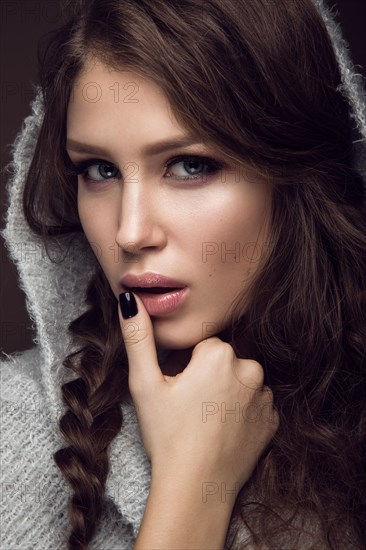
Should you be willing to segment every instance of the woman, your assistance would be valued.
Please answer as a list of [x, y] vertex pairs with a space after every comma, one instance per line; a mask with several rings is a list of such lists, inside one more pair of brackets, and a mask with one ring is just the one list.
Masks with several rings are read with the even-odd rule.
[[38, 346], [3, 364], [5, 464], [5, 517], [8, 525], [1, 544], [6, 547], [99, 548], [363, 548], [365, 537], [365, 244], [364, 97], [356, 75], [350, 70], [347, 50], [325, 5], [308, 0], [251, 1], [139, 0], [96, 0], [78, 3], [69, 22], [51, 38], [42, 61], [41, 86], [26, 126], [16, 143], [7, 224], [3, 233], [20, 273], [31, 316], [38, 325]]

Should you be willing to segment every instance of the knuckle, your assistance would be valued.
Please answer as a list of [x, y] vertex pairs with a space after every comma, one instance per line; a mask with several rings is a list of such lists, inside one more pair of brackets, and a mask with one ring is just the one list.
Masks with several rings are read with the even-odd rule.
[[216, 353], [223, 352], [224, 349], [228, 353], [229, 349], [233, 354], [233, 350], [230, 344], [224, 342], [217, 337], [211, 337], [207, 339], [198, 342], [194, 348], [193, 353], [198, 352]]
[[224, 342], [220, 342], [220, 346], [217, 347], [217, 353], [220, 353], [221, 356], [228, 359], [232, 359], [235, 355], [234, 351], [232, 347], [229, 343]]
[[224, 342], [218, 338], [214, 337], [198, 343], [195, 347], [192, 354], [192, 359], [193, 357], [198, 361], [204, 358], [204, 363], [210, 370], [217, 369], [222, 373], [228, 369], [232, 369], [237, 358], [233, 349], [229, 343]]
[[240, 383], [245, 389], [250, 389], [256, 391], [261, 388], [262, 388], [264, 380], [264, 372], [262, 367], [257, 361], [253, 360], [238, 359], [234, 364], [234, 373], [237, 379]]
[[198, 351], [199, 351], [205, 347], [203, 346], [207, 346], [208, 340], [201, 340], [203, 341], [199, 341], [195, 346], [193, 350], [192, 355]]
[[256, 383], [260, 386], [262, 386], [264, 381], [264, 371], [262, 365], [258, 362], [254, 360], [245, 360], [245, 368], [247, 376], [255, 383]]

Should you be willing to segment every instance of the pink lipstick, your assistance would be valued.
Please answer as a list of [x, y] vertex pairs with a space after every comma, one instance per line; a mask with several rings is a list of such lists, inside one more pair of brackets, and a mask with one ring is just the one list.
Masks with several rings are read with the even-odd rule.
[[181, 281], [155, 273], [149, 272], [144, 274], [138, 275], [129, 274], [123, 277], [120, 283], [125, 291], [131, 291], [139, 296], [143, 303], [149, 315], [153, 316], [172, 313], [184, 302], [188, 294], [188, 287]]

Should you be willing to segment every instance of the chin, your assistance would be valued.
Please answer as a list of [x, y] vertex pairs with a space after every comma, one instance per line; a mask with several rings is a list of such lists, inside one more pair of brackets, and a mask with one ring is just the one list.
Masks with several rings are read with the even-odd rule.
[[211, 337], [217, 337], [225, 342], [231, 342], [231, 331], [226, 329], [210, 333], [203, 334], [203, 330], [194, 330], [191, 324], [191, 330], [185, 327], [168, 327], [157, 320], [153, 320], [154, 334], [155, 342], [157, 347], [162, 350], [180, 350], [193, 348], [200, 342]]
[[154, 333], [155, 343], [159, 349], [180, 350], [191, 348], [204, 339], [203, 335], [198, 331], [190, 331], [182, 329], [176, 326], [174, 327], [169, 327], [165, 326], [157, 320], [153, 320]]
[[194, 347], [200, 340], [191, 341], [185, 339], [180, 340], [175, 337], [169, 338], [160, 338], [155, 335], [155, 340], [157, 348], [161, 350], [182, 350]]

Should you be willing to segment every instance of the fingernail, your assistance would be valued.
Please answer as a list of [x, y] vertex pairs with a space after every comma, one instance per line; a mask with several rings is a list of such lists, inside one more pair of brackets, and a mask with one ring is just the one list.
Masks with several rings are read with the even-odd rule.
[[119, 301], [123, 318], [126, 319], [133, 317], [138, 313], [138, 310], [136, 300], [132, 292], [124, 292], [119, 295]]

